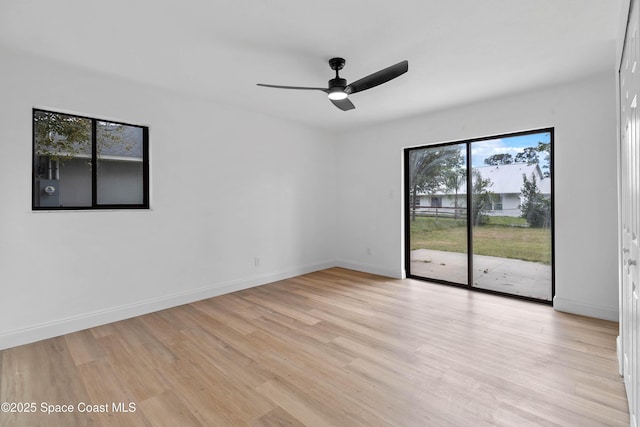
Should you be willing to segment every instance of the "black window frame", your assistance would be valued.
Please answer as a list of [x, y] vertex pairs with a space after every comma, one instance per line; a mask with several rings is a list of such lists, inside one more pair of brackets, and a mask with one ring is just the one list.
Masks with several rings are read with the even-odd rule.
[[[31, 186], [32, 200], [32, 211], [69, 210], [122, 210], [149, 209], [149, 126], [139, 125], [107, 119], [103, 119], [59, 111], [39, 108], [32, 108], [32, 153], [31, 157], [32, 169], [32, 182]], [[37, 176], [36, 167], [36, 127], [35, 117], [38, 112], [70, 116], [91, 121], [91, 205], [81, 206], [36, 206], [37, 201], [35, 190]], [[102, 204], [97, 202], [97, 187], [98, 183], [97, 170], [98, 159], [97, 148], [97, 126], [98, 122], [104, 122], [119, 125], [133, 127], [142, 129], [142, 169], [142, 183], [143, 199], [142, 203], [134, 204]]]

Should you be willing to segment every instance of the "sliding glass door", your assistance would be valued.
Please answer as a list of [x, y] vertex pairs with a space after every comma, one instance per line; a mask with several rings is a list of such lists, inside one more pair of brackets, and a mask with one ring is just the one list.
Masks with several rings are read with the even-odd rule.
[[412, 148], [405, 150], [405, 185], [407, 276], [542, 301], [551, 301], [553, 296], [552, 245], [552, 128], [538, 131], [512, 134], [453, 143]]
[[409, 205], [409, 216], [407, 225], [410, 229], [410, 271], [415, 275], [466, 284], [468, 280], [467, 260], [468, 255], [466, 181], [467, 177], [467, 152], [465, 143], [440, 146], [431, 146], [409, 151], [407, 155], [409, 170], [407, 186]]

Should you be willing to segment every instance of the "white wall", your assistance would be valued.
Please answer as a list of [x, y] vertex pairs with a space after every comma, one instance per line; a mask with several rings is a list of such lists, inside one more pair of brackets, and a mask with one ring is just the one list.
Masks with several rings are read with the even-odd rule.
[[617, 253], [617, 181], [615, 72], [596, 75], [565, 85], [512, 96], [347, 133], [340, 136], [338, 147], [338, 226], [337, 257], [341, 266], [397, 277], [404, 277], [403, 206], [403, 148], [407, 147], [549, 127], [555, 127], [555, 235], [556, 309], [613, 320], [618, 320]]
[[[0, 48], [0, 178], [2, 199], [0, 209], [0, 348], [7, 347], [314, 270], [333, 265], [336, 197], [335, 147], [322, 133], [289, 123], [206, 101], [99, 75], [38, 58], [28, 57]], [[31, 108], [39, 107], [150, 126], [151, 210], [31, 212]]]
[[[2, 200], [0, 207], [0, 349], [334, 265], [398, 277], [404, 276], [402, 154], [405, 147], [553, 126], [555, 130], [556, 260], [556, 308], [617, 321], [615, 73], [599, 74], [578, 82], [333, 136], [290, 123], [196, 98], [105, 76], [0, 48], [0, 147], [0, 177]], [[152, 210], [144, 211], [31, 212], [31, 110], [33, 106], [150, 126]]]

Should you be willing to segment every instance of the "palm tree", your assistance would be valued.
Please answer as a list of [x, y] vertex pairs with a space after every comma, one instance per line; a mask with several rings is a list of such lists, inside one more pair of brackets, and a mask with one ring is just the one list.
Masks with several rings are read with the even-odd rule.
[[450, 194], [452, 190], [454, 193], [454, 218], [459, 220], [459, 216], [458, 192], [460, 188], [466, 183], [466, 172], [465, 168], [459, 167], [458, 168], [450, 169], [445, 172], [444, 186], [447, 194]]

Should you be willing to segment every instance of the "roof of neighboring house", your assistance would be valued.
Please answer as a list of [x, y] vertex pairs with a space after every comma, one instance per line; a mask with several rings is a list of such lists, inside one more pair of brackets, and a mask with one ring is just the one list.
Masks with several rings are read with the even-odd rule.
[[491, 192], [499, 194], [514, 193], [521, 193], [521, 189], [523, 185], [523, 175], [526, 175], [530, 180], [532, 175], [535, 175], [537, 185], [541, 193], [546, 194], [551, 194], [551, 179], [544, 177], [538, 164], [515, 163], [505, 165], [476, 167], [475, 170], [479, 171], [484, 180], [487, 178], [491, 180], [492, 185], [488, 188]]
[[[488, 190], [497, 194], [520, 194], [523, 184], [523, 175], [526, 175], [530, 180], [532, 175], [535, 175], [538, 188], [542, 194], [549, 195], [551, 192], [551, 178], [544, 177], [538, 164], [515, 163], [511, 164], [494, 166], [482, 166], [472, 168], [479, 172], [483, 179], [490, 179], [491, 183]], [[457, 194], [466, 194], [466, 181], [458, 189]], [[447, 191], [439, 191], [435, 193], [442, 195], [455, 193], [451, 190]]]
[[103, 125], [99, 128], [99, 135], [105, 135], [113, 134], [115, 139], [111, 140], [105, 136], [103, 139], [104, 143], [100, 145], [100, 155], [104, 157], [142, 158], [143, 154], [143, 130], [141, 127], [125, 125], [116, 125], [111, 130], [109, 126]]

